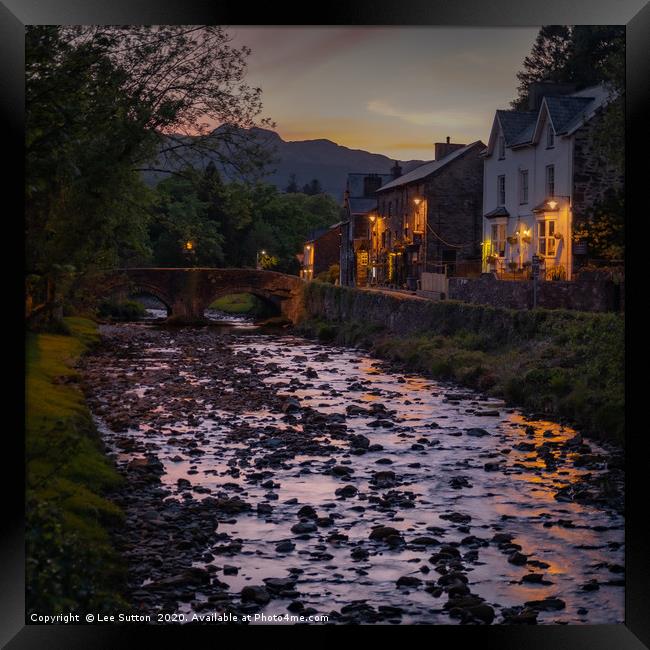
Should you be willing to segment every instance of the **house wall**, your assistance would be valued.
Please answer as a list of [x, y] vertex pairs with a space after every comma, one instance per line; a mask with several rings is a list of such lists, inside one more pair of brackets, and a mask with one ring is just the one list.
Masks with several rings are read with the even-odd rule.
[[427, 228], [426, 256], [428, 261], [441, 260], [445, 250], [456, 250], [456, 259], [460, 261], [480, 258], [480, 245], [482, 234], [483, 159], [479, 156], [478, 148], [454, 162], [430, 179], [425, 185], [424, 193], [426, 198], [427, 223], [440, 237], [450, 244], [461, 245], [456, 249], [445, 245]]
[[[570, 218], [567, 199], [558, 199], [559, 208], [557, 212], [533, 213], [534, 208], [548, 199], [546, 188], [546, 166], [552, 164], [555, 168], [555, 196], [570, 196], [572, 191], [571, 184], [573, 144], [572, 137], [556, 136], [553, 148], [546, 149], [546, 119], [544, 115], [540, 140], [535, 146], [527, 146], [513, 149], [506, 147], [504, 159], [499, 160], [497, 147], [484, 163], [483, 214], [488, 213], [499, 207], [498, 194], [498, 176], [505, 175], [505, 206], [510, 216], [505, 219], [507, 236], [513, 235], [517, 230], [527, 229], [531, 234], [531, 243], [520, 241], [515, 244], [506, 243], [504, 265], [511, 261], [516, 261], [520, 264], [530, 261], [538, 249], [537, 222], [542, 219], [556, 218], [556, 230], [563, 236], [557, 243], [556, 255], [547, 257], [546, 263], [548, 267], [563, 267], [570, 277], [568, 242], [570, 238]], [[528, 169], [529, 175], [528, 202], [521, 202], [519, 171]], [[483, 239], [485, 252], [492, 249], [491, 233], [492, 219], [483, 219]]]
[[317, 276], [318, 274], [329, 270], [330, 266], [335, 264], [339, 264], [340, 258], [341, 236], [341, 231], [340, 226], [329, 230], [324, 234], [313, 242], [313, 277]]

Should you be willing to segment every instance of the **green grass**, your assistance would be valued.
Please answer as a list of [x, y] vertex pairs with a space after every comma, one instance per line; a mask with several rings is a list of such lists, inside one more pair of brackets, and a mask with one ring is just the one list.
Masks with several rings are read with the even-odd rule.
[[97, 609], [104, 611], [124, 605], [120, 592], [124, 577], [122, 565], [112, 546], [108, 528], [123, 521], [123, 512], [105, 496], [122, 482], [120, 477], [104, 456], [100, 441], [82, 393], [77, 385], [78, 375], [73, 366], [87, 350], [99, 340], [95, 322], [82, 318], [68, 317], [64, 322], [68, 334], [29, 333], [26, 342], [26, 502], [27, 590], [28, 610], [51, 613]]
[[210, 305], [210, 308], [219, 310], [227, 313], [238, 314], [251, 313], [257, 308], [259, 300], [251, 294], [245, 293], [221, 296]]
[[[364, 347], [377, 356], [401, 363], [408, 369], [438, 378], [451, 380], [507, 400], [510, 404], [524, 407], [547, 417], [566, 420], [587, 433], [615, 440], [622, 444], [624, 439], [624, 315], [611, 313], [591, 313], [562, 310], [510, 310], [450, 301], [423, 304], [422, 313], [431, 325], [414, 334], [398, 335], [372, 323], [314, 318], [302, 322], [299, 329], [322, 340]], [[335, 305], [355, 299], [369, 301], [367, 313], [371, 314], [376, 296], [358, 293], [317, 283], [309, 283], [307, 299], [313, 313], [322, 313], [323, 304]]]

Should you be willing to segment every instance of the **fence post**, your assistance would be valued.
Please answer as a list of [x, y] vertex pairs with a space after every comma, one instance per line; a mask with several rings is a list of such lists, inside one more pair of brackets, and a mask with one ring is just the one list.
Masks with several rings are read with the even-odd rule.
[[540, 267], [540, 259], [538, 255], [533, 255], [531, 264], [533, 281], [533, 309], [537, 308], [537, 295], [538, 283]]

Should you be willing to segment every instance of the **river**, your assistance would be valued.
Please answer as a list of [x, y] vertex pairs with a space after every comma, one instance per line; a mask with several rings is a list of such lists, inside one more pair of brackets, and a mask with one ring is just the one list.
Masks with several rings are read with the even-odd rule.
[[193, 614], [225, 613], [276, 616], [278, 622], [296, 622], [286, 616], [327, 615], [330, 623], [622, 623], [624, 619], [624, 530], [620, 451], [584, 439], [568, 426], [528, 417], [498, 401], [448, 383], [408, 374], [359, 350], [317, 343], [286, 332], [267, 332], [240, 318], [227, 324], [171, 329], [153, 323], [102, 325], [103, 345], [85, 360], [82, 370], [85, 391], [108, 451], [127, 481], [115, 498], [126, 512], [126, 525], [116, 533], [116, 544], [127, 561], [130, 599], [140, 612], [167, 612], [173, 620], [190, 620]]

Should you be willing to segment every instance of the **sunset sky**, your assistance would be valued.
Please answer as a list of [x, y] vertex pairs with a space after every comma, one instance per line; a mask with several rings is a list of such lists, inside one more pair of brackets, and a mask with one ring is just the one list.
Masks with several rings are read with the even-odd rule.
[[516, 95], [516, 74], [530, 50], [539, 28], [366, 27], [266, 27], [233, 26], [228, 28], [235, 44], [252, 47], [247, 82], [263, 89], [264, 115], [276, 121], [276, 129], [285, 140], [330, 139], [340, 144], [402, 159], [432, 159], [434, 143], [450, 136], [453, 142], [487, 141], [495, 109], [509, 107], [509, 103]]

